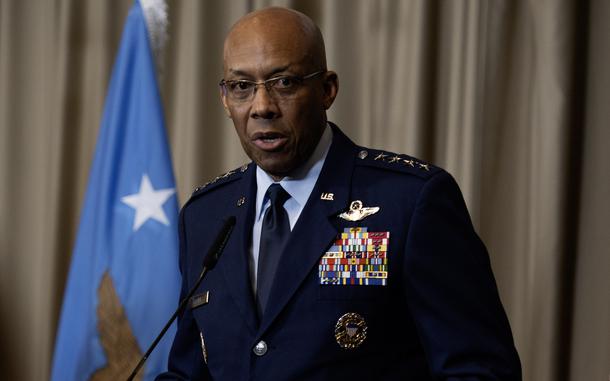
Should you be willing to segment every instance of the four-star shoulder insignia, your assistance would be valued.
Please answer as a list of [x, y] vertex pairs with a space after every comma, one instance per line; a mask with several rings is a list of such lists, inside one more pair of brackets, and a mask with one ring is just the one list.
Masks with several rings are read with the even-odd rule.
[[366, 160], [360, 160], [362, 163], [390, 169], [401, 170], [421, 176], [427, 176], [433, 172], [436, 167], [407, 155], [381, 151], [371, 152], [370, 159]]
[[236, 174], [240, 174], [244, 172], [248, 169], [249, 164], [245, 164], [237, 169], [229, 171], [223, 174], [218, 176], [202, 185], [195, 188], [192, 195], [194, 195], [200, 191], [205, 189], [211, 185], [221, 182], [224, 180], [232, 178]]

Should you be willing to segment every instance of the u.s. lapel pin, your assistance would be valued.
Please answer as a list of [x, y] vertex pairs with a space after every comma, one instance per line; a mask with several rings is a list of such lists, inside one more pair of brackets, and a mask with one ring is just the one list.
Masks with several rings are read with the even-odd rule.
[[246, 200], [245, 196], [243, 196], [239, 198], [237, 202], [237, 206], [239, 207], [243, 205], [246, 201]]
[[359, 221], [367, 217], [376, 213], [380, 210], [380, 207], [363, 207], [363, 203], [359, 199], [351, 202], [350, 206], [348, 211], [343, 213], [339, 214], [339, 217], [345, 220], [350, 221]]
[[329, 192], [323, 192], [321, 195], [320, 199], [322, 200], [329, 201], [333, 201], [334, 199], [334, 194]]

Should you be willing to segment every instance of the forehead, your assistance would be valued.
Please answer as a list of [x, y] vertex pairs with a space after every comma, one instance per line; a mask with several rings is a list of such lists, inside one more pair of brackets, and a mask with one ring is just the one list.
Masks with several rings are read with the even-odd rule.
[[277, 70], [278, 68], [295, 69], [303, 68], [310, 64], [312, 54], [311, 41], [297, 23], [281, 23], [275, 20], [265, 23], [255, 20], [244, 24], [231, 31], [225, 42], [224, 51], [224, 68], [225, 74], [240, 73], [255, 75], [265, 75], [267, 71]]

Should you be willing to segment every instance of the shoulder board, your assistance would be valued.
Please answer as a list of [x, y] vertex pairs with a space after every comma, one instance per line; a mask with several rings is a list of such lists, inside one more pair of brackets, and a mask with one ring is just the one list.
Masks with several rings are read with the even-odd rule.
[[223, 174], [218, 176], [202, 185], [195, 188], [191, 196], [191, 198], [207, 192], [220, 186], [231, 182], [240, 178], [243, 173], [248, 169], [249, 164], [245, 164], [240, 167], [229, 171]]
[[355, 161], [357, 165], [365, 165], [400, 172], [408, 173], [423, 178], [428, 178], [442, 169], [431, 164], [405, 154], [400, 154], [384, 151], [371, 149], [360, 147], [357, 155], [359, 160]]

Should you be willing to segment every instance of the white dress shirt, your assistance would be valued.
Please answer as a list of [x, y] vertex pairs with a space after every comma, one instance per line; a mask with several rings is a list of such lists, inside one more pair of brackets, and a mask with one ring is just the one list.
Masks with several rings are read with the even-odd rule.
[[269, 199], [264, 197], [269, 186], [274, 183], [279, 183], [291, 197], [285, 202], [284, 207], [288, 215], [291, 232], [294, 227], [309, 197], [318, 178], [328, 152], [332, 142], [332, 129], [327, 125], [314, 151], [308, 160], [300, 167], [295, 172], [292, 176], [284, 177], [281, 181], [276, 182], [263, 170], [257, 166], [256, 171], [256, 177], [257, 187], [255, 216], [252, 234], [252, 243], [250, 249], [250, 255], [249, 268], [253, 290], [256, 294], [257, 274], [262, 224], [264, 214], [270, 203]]

